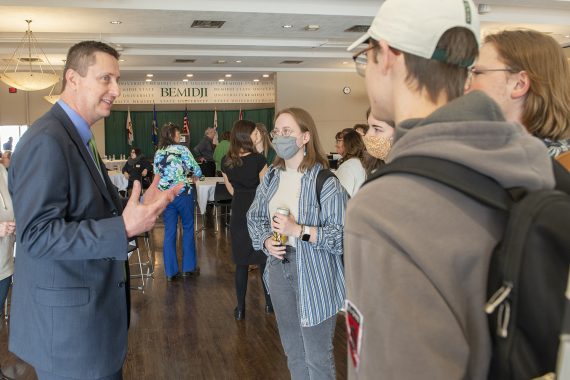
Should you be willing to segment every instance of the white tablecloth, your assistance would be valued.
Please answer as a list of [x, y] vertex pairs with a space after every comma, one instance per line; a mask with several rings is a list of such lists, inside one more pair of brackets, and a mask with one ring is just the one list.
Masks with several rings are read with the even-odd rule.
[[108, 170], [116, 170], [121, 171], [127, 161], [128, 160], [111, 160], [103, 159], [103, 163], [104, 163]]
[[223, 177], [205, 177], [204, 181], [196, 181], [197, 194], [195, 194], [201, 215], [206, 212], [206, 206], [208, 201], [213, 201], [214, 199], [215, 189], [216, 183], [223, 183]]
[[122, 173], [123, 172], [117, 171], [109, 171], [108, 174], [110, 178], [112, 183], [117, 187], [119, 191], [126, 191], [128, 186], [128, 181]]

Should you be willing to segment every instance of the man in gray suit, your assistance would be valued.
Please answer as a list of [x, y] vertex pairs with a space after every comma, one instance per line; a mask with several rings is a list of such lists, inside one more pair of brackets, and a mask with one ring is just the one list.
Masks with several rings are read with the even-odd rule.
[[139, 203], [140, 183], [136, 182], [131, 196], [125, 207], [112, 184], [96, 149], [90, 126], [109, 114], [114, 100], [120, 95], [118, 53], [102, 42], [86, 41], [75, 45], [69, 50], [64, 70], [63, 89], [60, 100], [26, 132], [13, 156], [9, 174], [9, 187], [13, 200], [17, 225], [17, 256], [12, 301], [9, 349], [34, 367], [40, 379], [122, 379], [122, 367], [127, 351], [128, 297], [127, 247], [129, 239], [153, 227], [158, 216], [179, 190], [180, 185], [162, 193], [153, 185], [145, 195], [145, 203]]

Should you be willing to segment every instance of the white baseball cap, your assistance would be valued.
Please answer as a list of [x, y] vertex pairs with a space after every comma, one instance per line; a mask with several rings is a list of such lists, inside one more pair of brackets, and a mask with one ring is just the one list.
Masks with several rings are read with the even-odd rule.
[[389, 46], [404, 52], [428, 59], [444, 60], [439, 54], [435, 55], [437, 43], [443, 34], [448, 30], [455, 27], [464, 27], [473, 33], [478, 43], [480, 43], [480, 27], [477, 9], [471, 0], [386, 0], [381, 6], [368, 31], [351, 45], [347, 50], [351, 51], [371, 38], [380, 41], [386, 41]]

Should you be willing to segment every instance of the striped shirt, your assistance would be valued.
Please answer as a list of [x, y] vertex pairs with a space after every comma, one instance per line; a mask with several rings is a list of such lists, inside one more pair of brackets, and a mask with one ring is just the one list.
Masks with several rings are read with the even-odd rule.
[[200, 168], [189, 149], [182, 145], [174, 144], [157, 150], [154, 157], [154, 172], [160, 174], [160, 180], [157, 187], [161, 190], [167, 190], [181, 182], [186, 185], [180, 190], [179, 195], [184, 192], [189, 193], [191, 190], [190, 180], [187, 176], [192, 172], [194, 176], [201, 177], [202, 173]]
[[[297, 221], [298, 224], [317, 227], [317, 242], [313, 243], [297, 240], [297, 260], [299, 299], [301, 326], [306, 327], [314, 326], [335, 315], [342, 306], [345, 295], [345, 286], [342, 260], [343, 246], [343, 230], [347, 195], [336, 177], [327, 179], [320, 194], [321, 206], [319, 210], [316, 192], [316, 177], [322, 165], [317, 164], [302, 175]], [[254, 249], [263, 251], [269, 255], [263, 244], [272, 234], [269, 209], [269, 202], [275, 194], [279, 185], [281, 171], [271, 167], [257, 189], [255, 198], [247, 214], [248, 229]]]

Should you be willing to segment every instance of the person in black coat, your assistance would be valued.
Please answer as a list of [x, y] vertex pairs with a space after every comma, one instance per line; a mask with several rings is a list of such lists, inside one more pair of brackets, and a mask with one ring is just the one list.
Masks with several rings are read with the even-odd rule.
[[128, 180], [128, 187], [129, 191], [132, 189], [134, 180], [139, 180], [141, 183], [144, 190], [149, 187], [152, 181], [152, 165], [144, 157], [141, 153], [141, 150], [138, 148], [133, 148], [130, 153], [130, 157], [129, 158], [122, 169], [122, 172]]

